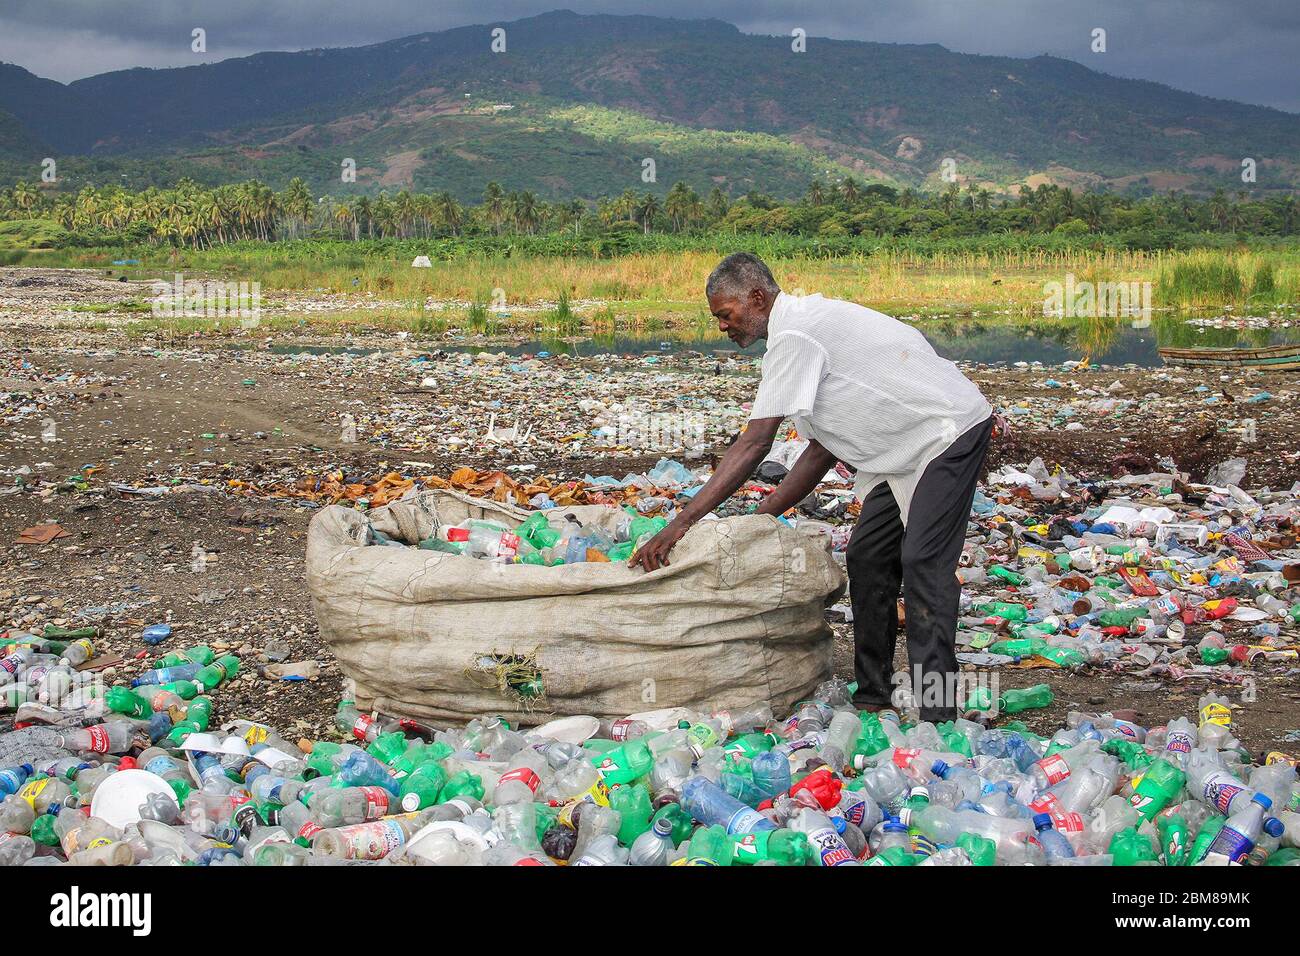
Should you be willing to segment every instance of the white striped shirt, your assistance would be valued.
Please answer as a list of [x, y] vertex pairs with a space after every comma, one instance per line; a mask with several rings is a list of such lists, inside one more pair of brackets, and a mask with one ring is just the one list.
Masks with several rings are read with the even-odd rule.
[[771, 310], [761, 379], [749, 419], [791, 417], [802, 437], [815, 439], [838, 459], [857, 469], [855, 492], [861, 499], [883, 481], [889, 484], [906, 525], [913, 493], [925, 468], [967, 430], [990, 417], [993, 410], [975, 385], [951, 362], [940, 357], [920, 332], [896, 319], [856, 304], [815, 295], [799, 297], [781, 292]]

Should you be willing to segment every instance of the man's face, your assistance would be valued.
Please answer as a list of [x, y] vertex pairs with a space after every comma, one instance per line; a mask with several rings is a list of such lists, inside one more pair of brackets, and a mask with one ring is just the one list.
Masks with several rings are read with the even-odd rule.
[[717, 318], [720, 330], [741, 348], [745, 348], [766, 335], [771, 302], [763, 290], [755, 289], [741, 299], [722, 292], [708, 298], [709, 310]]

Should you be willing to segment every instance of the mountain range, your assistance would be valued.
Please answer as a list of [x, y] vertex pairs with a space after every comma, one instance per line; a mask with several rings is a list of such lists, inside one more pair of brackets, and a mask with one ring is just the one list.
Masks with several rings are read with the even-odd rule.
[[[936, 45], [899, 45], [808, 37], [805, 52], [794, 52], [791, 37], [749, 35], [722, 21], [554, 12], [526, 19], [422, 34], [362, 47], [261, 54], [191, 67], [116, 71], [63, 84], [36, 76], [18, 65], [0, 64], [0, 182], [39, 179], [41, 158], [57, 158], [63, 188], [119, 182], [134, 187], [170, 185], [183, 175], [211, 185], [257, 177], [278, 188], [299, 175], [317, 192], [449, 191], [461, 199], [477, 198], [489, 180], [554, 199], [665, 190], [680, 179], [704, 193], [716, 186], [735, 197], [753, 189], [783, 198], [802, 193], [814, 176], [841, 177], [934, 189], [953, 182], [1001, 191], [1048, 181], [1081, 189], [1124, 191], [1293, 190], [1300, 186], [1300, 115], [1201, 96], [1154, 83], [1114, 77], [1050, 55], [1027, 59], [961, 54]], [[1256, 160], [1256, 183], [1241, 182], [1244, 158]], [[504, 29], [505, 52], [493, 52], [491, 30]], [[356, 182], [343, 180], [346, 159], [356, 167]]]

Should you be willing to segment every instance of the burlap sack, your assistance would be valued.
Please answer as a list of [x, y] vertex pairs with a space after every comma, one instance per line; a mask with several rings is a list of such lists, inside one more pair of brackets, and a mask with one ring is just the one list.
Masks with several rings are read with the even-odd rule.
[[[649, 574], [622, 564], [502, 565], [420, 549], [365, 544], [368, 524], [392, 538], [414, 543], [427, 537], [442, 523], [456, 524], [468, 517], [496, 519], [512, 526], [528, 512], [448, 491], [433, 491], [365, 513], [335, 505], [322, 510], [309, 525], [306, 560], [307, 579], [321, 634], [356, 687], [358, 707], [435, 721], [461, 722], [484, 713], [503, 713], [525, 724], [574, 713], [611, 717], [662, 707], [731, 708], [766, 700], [781, 714], [831, 674], [831, 638], [822, 609], [844, 591], [843, 575], [831, 557], [825, 536], [795, 529], [770, 516], [745, 516], [698, 523], [673, 549], [670, 566]], [[520, 657], [534, 661], [546, 693], [529, 707], [501, 677]], [[616, 508], [587, 506], [556, 509], [547, 516], [559, 528], [565, 513], [610, 529], [618, 519]]]

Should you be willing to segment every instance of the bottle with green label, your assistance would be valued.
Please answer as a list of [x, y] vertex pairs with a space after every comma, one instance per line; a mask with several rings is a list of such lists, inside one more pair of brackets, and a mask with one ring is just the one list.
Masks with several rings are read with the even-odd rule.
[[619, 813], [622, 821], [617, 835], [619, 843], [629, 847], [638, 836], [650, 829], [653, 810], [648, 790], [643, 784], [617, 786], [612, 789], [609, 796], [610, 808]]
[[1113, 857], [1113, 866], [1132, 866], [1158, 862], [1156, 852], [1149, 837], [1130, 827], [1115, 833], [1111, 840], [1108, 851]]
[[641, 738], [633, 738], [612, 749], [600, 754], [593, 755], [591, 759], [605, 784], [611, 786], [629, 783], [649, 773], [654, 765], [654, 756], [647, 743]]
[[1153, 761], [1146, 769], [1142, 778], [1135, 788], [1130, 802], [1144, 820], [1150, 820], [1173, 801], [1182, 792], [1186, 779], [1185, 773], [1175, 764], [1162, 757]]
[[1188, 850], [1188, 822], [1184, 816], [1176, 814], [1162, 815], [1157, 819], [1157, 828], [1160, 838], [1163, 855], [1167, 866], [1183, 866]]
[[212, 663], [202, 668], [195, 674], [193, 679], [198, 683], [203, 686], [204, 690], [210, 692], [238, 673], [240, 662], [238, 657], [229, 654], [223, 656]]
[[1026, 621], [1028, 616], [1028, 609], [1025, 605], [1003, 602], [988, 602], [974, 606], [973, 611], [986, 617], [1000, 617], [1007, 621], [1022, 622]]
[[451, 776], [442, 787], [437, 798], [437, 804], [444, 804], [457, 797], [467, 795], [477, 800], [482, 800], [484, 795], [484, 786], [480, 777], [466, 770], [462, 770]]
[[1191, 849], [1184, 859], [1184, 865], [1193, 865], [1208, 854], [1209, 849], [1227, 821], [1227, 816], [1215, 814], [1205, 820], [1198, 831]]
[[965, 850], [973, 865], [978, 866], [994, 866], [996, 861], [996, 843], [992, 840], [978, 834], [968, 832], [964, 832], [957, 837], [956, 845]]
[[151, 665], [155, 668], [162, 668], [178, 666], [188, 663], [198, 663], [201, 667], [212, 663], [215, 658], [214, 652], [206, 645], [196, 645], [178, 652], [173, 652], [155, 659]]
[[734, 864], [749, 865], [769, 861], [784, 866], [806, 866], [811, 856], [811, 848], [805, 833], [787, 829], [761, 831], [756, 833], [737, 835], [731, 838]]
[[439, 797], [444, 787], [448, 782], [448, 775], [442, 766], [434, 761], [426, 761], [402, 778], [399, 794], [402, 810], [409, 812], [421, 810], [439, 803]]
[[690, 838], [686, 859], [688, 865], [730, 866], [735, 858], [731, 843], [723, 826], [716, 824], [711, 826], [698, 828]]
[[1000, 712], [1008, 714], [1020, 713], [1026, 710], [1044, 708], [1050, 706], [1053, 701], [1053, 694], [1049, 685], [1045, 684], [1040, 684], [1022, 689], [1010, 689], [1004, 692], [998, 699], [999, 708]]

